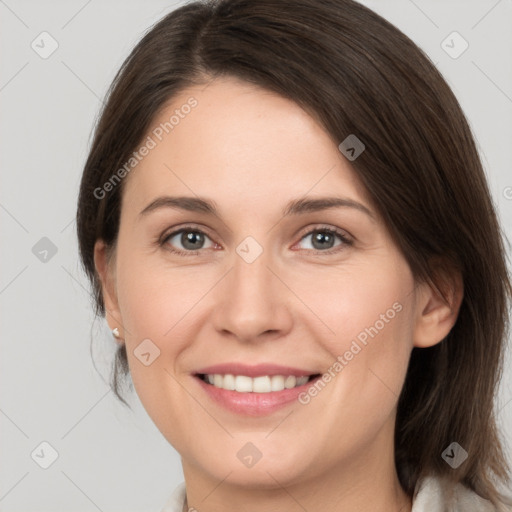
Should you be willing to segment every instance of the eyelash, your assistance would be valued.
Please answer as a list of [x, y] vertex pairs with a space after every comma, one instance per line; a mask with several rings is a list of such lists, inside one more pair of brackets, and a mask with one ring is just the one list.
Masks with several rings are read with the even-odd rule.
[[[300, 236], [300, 241], [316, 232], [326, 233], [337, 236], [341, 239], [342, 243], [336, 247], [326, 250], [308, 249], [300, 250], [303, 251], [312, 251], [317, 254], [327, 255], [339, 252], [347, 246], [353, 246], [353, 241], [349, 239], [345, 232], [335, 228], [324, 226], [317, 226]], [[162, 247], [168, 245], [165, 249], [172, 253], [184, 256], [193, 256], [198, 254], [202, 249], [191, 251], [184, 251], [175, 249], [166, 242], [176, 235], [183, 232], [190, 232], [199, 233], [209, 238], [210, 238], [208, 234], [202, 230], [194, 226], [185, 226], [168, 234], [164, 234], [161, 238], [158, 243]]]

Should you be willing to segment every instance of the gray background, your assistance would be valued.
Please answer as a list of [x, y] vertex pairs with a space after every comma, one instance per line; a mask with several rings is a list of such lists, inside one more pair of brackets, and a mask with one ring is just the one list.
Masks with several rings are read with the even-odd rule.
[[[120, 406], [107, 385], [114, 344], [103, 318], [94, 322], [87, 282], [79, 267], [74, 220], [77, 192], [95, 118], [107, 88], [125, 57], [148, 27], [182, 2], [74, 0], [70, 1], [0, 0], [0, 96], [1, 164], [0, 215], [2, 234], [0, 278], [1, 337], [0, 380], [0, 424], [1, 430], [0, 511], [159, 511], [176, 485], [183, 479], [179, 456], [150, 421], [135, 394], [131, 400], [135, 414]], [[512, 216], [512, 0], [449, 1], [443, 0], [367, 0], [363, 2], [396, 25], [424, 49], [451, 85], [468, 117], [477, 140], [505, 233], [511, 238]], [[506, 437], [509, 454], [512, 446], [512, 373], [509, 357], [499, 396], [499, 419]], [[455, 30], [469, 43], [469, 48], [456, 59], [447, 54], [441, 43]], [[31, 46], [34, 40], [44, 52], [51, 48], [49, 36], [38, 36], [45, 30], [59, 44], [55, 52], [44, 60]], [[50, 462], [50, 449], [39, 445], [46, 440], [59, 456], [46, 470], [39, 466]], [[448, 38], [452, 53], [461, 50], [462, 40]], [[96, 370], [90, 356], [90, 336], [95, 338], [93, 349]], [[52, 251], [45, 236], [58, 251]]]

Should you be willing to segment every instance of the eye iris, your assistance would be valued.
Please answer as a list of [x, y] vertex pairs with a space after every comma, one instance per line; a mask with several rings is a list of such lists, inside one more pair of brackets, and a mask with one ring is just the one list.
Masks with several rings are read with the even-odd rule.
[[198, 244], [200, 246], [203, 241], [204, 243], [204, 238], [202, 234], [197, 232], [192, 232], [182, 232], [181, 242], [185, 248], [194, 250], [198, 248]]
[[[332, 234], [326, 231], [316, 231], [313, 237], [313, 246], [317, 249], [322, 249], [329, 248], [333, 247], [334, 237]], [[320, 244], [317, 248], [315, 243], [319, 243]]]

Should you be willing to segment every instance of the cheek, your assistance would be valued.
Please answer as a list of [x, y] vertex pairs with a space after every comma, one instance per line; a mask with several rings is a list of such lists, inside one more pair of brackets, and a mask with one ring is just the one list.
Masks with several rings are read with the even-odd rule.
[[329, 353], [338, 355], [350, 349], [352, 341], [356, 340], [361, 347], [368, 347], [372, 340], [381, 340], [380, 345], [382, 349], [402, 342], [408, 326], [412, 320], [408, 305], [411, 301], [414, 280], [406, 264], [390, 258], [389, 261], [372, 266], [368, 264], [352, 265], [342, 269], [329, 271], [312, 279], [299, 279], [295, 288], [298, 295], [304, 298], [311, 311], [316, 314], [311, 316], [320, 328], [316, 329], [317, 338], [330, 348]]
[[152, 260], [148, 256], [132, 254], [126, 251], [121, 253], [117, 263], [118, 291], [119, 306], [125, 332], [125, 341], [130, 372], [135, 388], [144, 405], [153, 417], [152, 412], [162, 410], [161, 403], [162, 396], [179, 396], [179, 385], [173, 377], [180, 362], [180, 355], [195, 336], [199, 323], [195, 320], [199, 309], [197, 303], [205, 292], [205, 279], [199, 279], [197, 271], [193, 273], [192, 266], [172, 269], [147, 263]]
[[[123, 257], [119, 259], [117, 265], [119, 305], [126, 333], [125, 340], [131, 377], [136, 391], [145, 409], [167, 438], [173, 444], [179, 445], [181, 432], [186, 432], [188, 428], [187, 420], [197, 412], [193, 408], [195, 403], [190, 404], [183, 392], [180, 370], [181, 355], [195, 338], [200, 325], [196, 318], [200, 311], [198, 304], [206, 289], [204, 276], [200, 277], [193, 267], [169, 268], [148, 264], [151, 258], [140, 255], [130, 255], [125, 252]], [[188, 406], [192, 408], [191, 413], [176, 416], [175, 410], [186, 411]], [[149, 365], [143, 364], [144, 352], [148, 353]]]
[[[295, 430], [313, 431], [319, 434], [329, 448], [318, 464], [335, 463], [342, 457], [355, 457], [357, 453], [365, 450], [380, 434], [392, 436], [392, 418], [405, 378], [412, 345], [412, 332], [413, 310], [410, 292], [413, 280], [392, 278], [375, 280], [376, 276], [366, 276], [359, 274], [356, 282], [346, 277], [344, 281], [333, 282], [324, 298], [323, 319], [335, 332], [318, 339], [324, 350], [330, 354], [332, 364], [324, 370], [324, 375], [329, 374], [329, 380], [324, 387], [308, 396], [304, 396], [305, 409], [310, 411], [309, 418], [298, 414]], [[317, 415], [323, 417], [320, 425], [316, 419]], [[340, 288], [339, 284], [345, 284], [347, 288]], [[340, 437], [340, 425], [344, 433]], [[318, 306], [323, 300], [317, 298]]]
[[[405, 262], [401, 267], [380, 265], [377, 269], [366, 267], [363, 272], [353, 268], [343, 273], [332, 273], [323, 283], [323, 287], [315, 287], [316, 292], [307, 294], [309, 307], [318, 314], [323, 326], [319, 330], [316, 316], [310, 325], [311, 331], [326, 333], [316, 338], [331, 360], [330, 373], [334, 376], [328, 385], [339, 401], [340, 406], [333, 414], [350, 415], [343, 420], [351, 423], [361, 421], [361, 426], [374, 422], [375, 429], [390, 414], [398, 399], [406, 373], [412, 347], [412, 337], [414, 317], [413, 298], [414, 280]], [[324, 407], [329, 407], [332, 396], [322, 391], [318, 396]], [[341, 418], [333, 419], [334, 424]]]
[[[194, 325], [193, 320], [196, 306], [205, 292], [205, 281], [193, 267], [178, 267], [172, 268], [154, 264], [147, 264], [152, 258], [142, 255], [128, 255], [118, 262], [118, 284], [119, 304], [124, 324], [132, 338], [132, 344], [143, 338], [153, 338], [161, 342], [168, 339], [187, 326]], [[172, 347], [177, 347], [173, 340]]]

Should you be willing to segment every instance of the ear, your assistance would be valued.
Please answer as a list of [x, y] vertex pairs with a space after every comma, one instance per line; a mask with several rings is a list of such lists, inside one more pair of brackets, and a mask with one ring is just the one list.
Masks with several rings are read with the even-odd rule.
[[115, 274], [114, 270], [115, 266], [115, 257], [109, 254], [107, 246], [103, 240], [99, 239], [95, 242], [94, 251], [94, 261], [96, 270], [100, 279], [102, 295], [105, 307], [105, 314], [108, 325], [111, 330], [117, 327], [119, 331], [119, 338], [115, 340], [121, 343], [124, 339], [124, 331], [121, 320], [116, 288]]
[[413, 339], [413, 346], [423, 348], [430, 347], [442, 341], [449, 333], [456, 322], [462, 301], [464, 292], [463, 281], [460, 272], [452, 269], [451, 271], [444, 270], [442, 274], [438, 274], [435, 283], [422, 283], [417, 287], [416, 303], [417, 311]]

